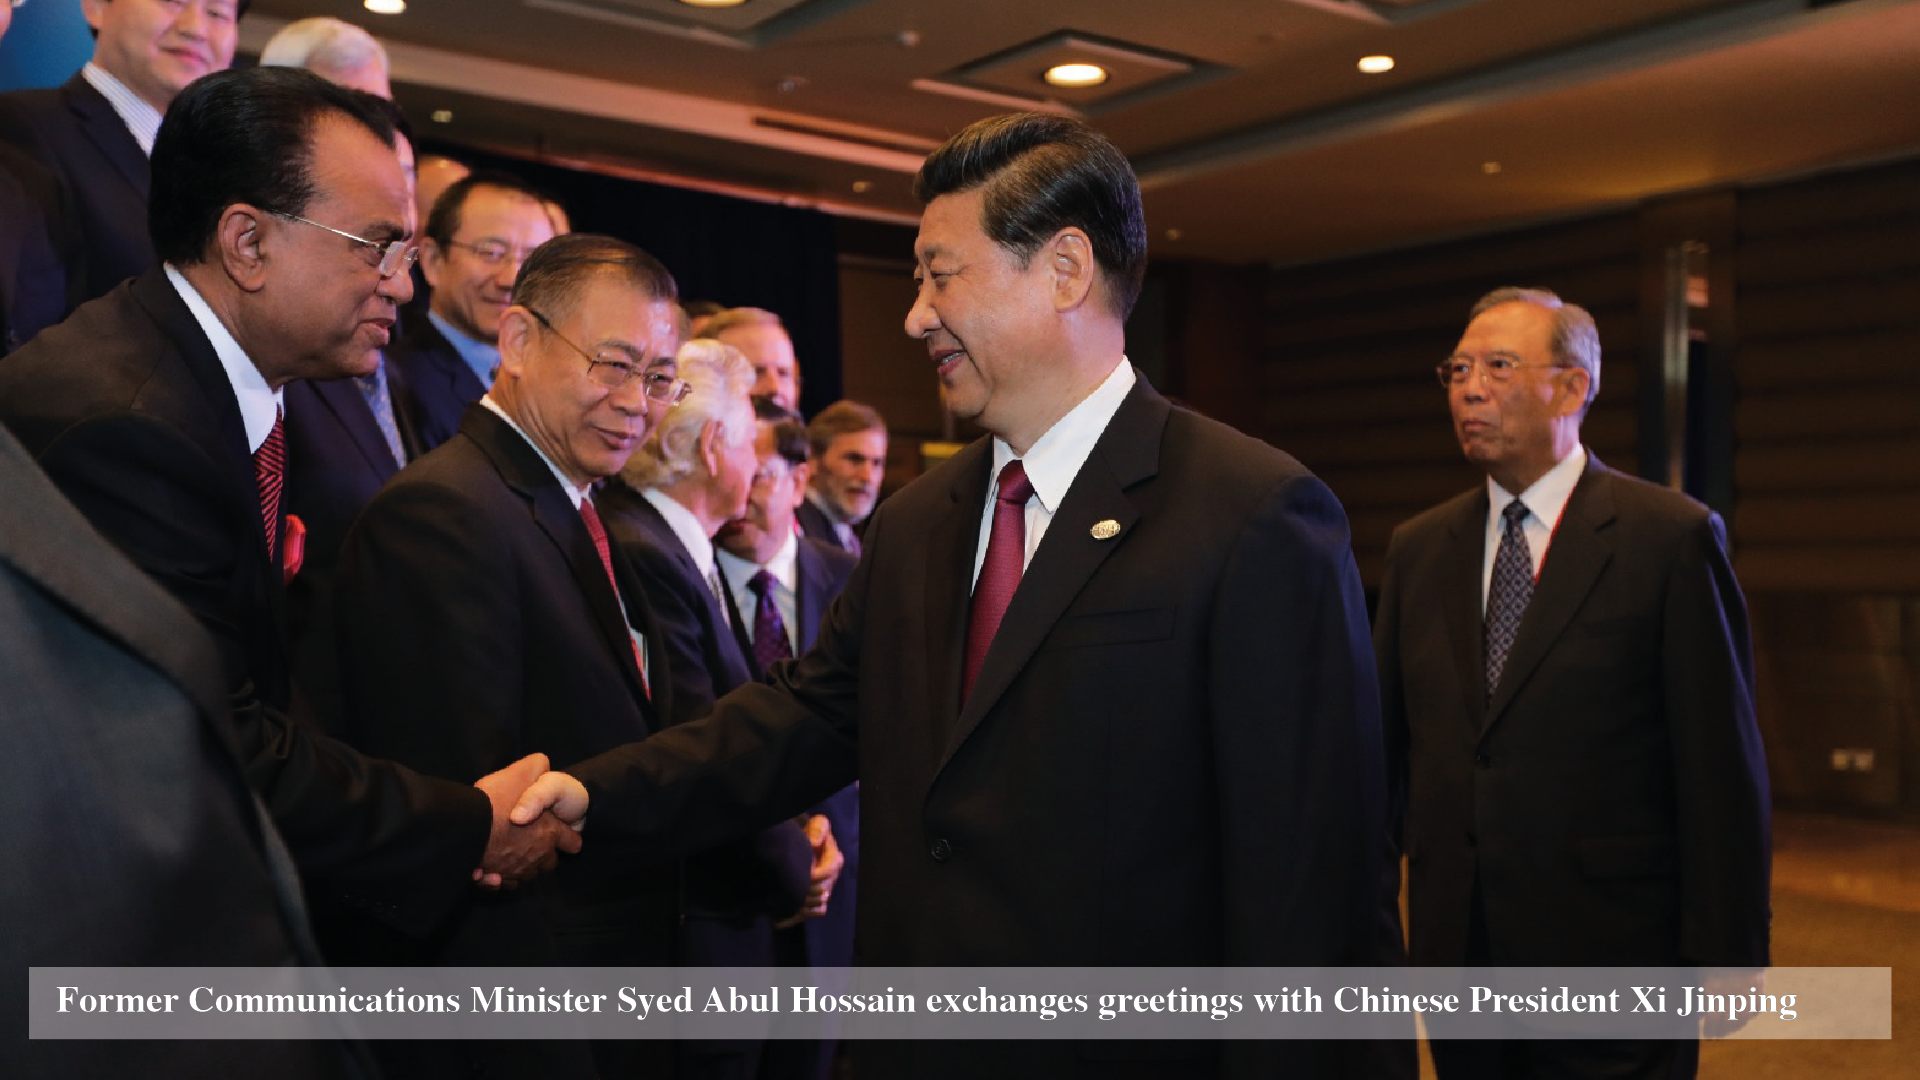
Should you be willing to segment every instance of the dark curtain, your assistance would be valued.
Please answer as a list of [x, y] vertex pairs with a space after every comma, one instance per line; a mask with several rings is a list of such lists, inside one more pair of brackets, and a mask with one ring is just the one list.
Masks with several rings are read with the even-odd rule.
[[576, 231], [603, 233], [631, 241], [662, 261], [674, 274], [683, 299], [711, 300], [730, 306], [755, 306], [774, 312], [782, 318], [793, 341], [803, 377], [801, 408], [809, 417], [842, 395], [838, 262], [832, 217], [817, 210], [785, 207], [483, 153], [468, 148], [422, 142], [421, 152], [441, 153], [479, 168], [500, 169], [554, 194], [566, 208]]

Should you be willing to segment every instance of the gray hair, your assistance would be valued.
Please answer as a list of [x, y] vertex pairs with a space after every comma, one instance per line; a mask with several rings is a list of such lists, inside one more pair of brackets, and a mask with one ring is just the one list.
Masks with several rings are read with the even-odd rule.
[[685, 398], [671, 406], [639, 450], [631, 456], [621, 475], [636, 490], [669, 485], [694, 475], [701, 466], [696, 457], [699, 433], [709, 420], [718, 424], [721, 441], [730, 446], [752, 441], [758, 432], [750, 391], [754, 381], [753, 368], [739, 349], [704, 337], [684, 343], [676, 356], [680, 375], [692, 388]]
[[290, 23], [274, 34], [261, 51], [260, 66], [306, 68], [330, 79], [333, 73], [352, 71], [372, 63], [377, 65], [383, 76], [389, 75], [388, 57], [384, 48], [367, 30], [331, 17], [310, 17]]
[[1469, 321], [1498, 305], [1514, 302], [1531, 303], [1551, 310], [1555, 315], [1550, 337], [1550, 347], [1556, 366], [1582, 369], [1589, 374], [1589, 385], [1583, 409], [1589, 408], [1599, 392], [1601, 377], [1601, 347], [1596, 325], [1590, 313], [1579, 305], [1566, 302], [1555, 293], [1545, 288], [1508, 286], [1495, 289], [1479, 299], [1470, 310]]

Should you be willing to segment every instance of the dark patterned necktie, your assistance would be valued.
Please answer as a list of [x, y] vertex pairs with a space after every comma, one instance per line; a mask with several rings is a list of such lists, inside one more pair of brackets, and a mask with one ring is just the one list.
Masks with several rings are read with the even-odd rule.
[[284, 417], [277, 407], [275, 421], [264, 443], [253, 454], [263, 523], [269, 557], [278, 557], [286, 455]]
[[1517, 498], [1503, 509], [1504, 530], [1495, 556], [1484, 624], [1486, 669], [1486, 691], [1489, 701], [1493, 696], [1534, 587], [1533, 561], [1521, 523], [1529, 511]]
[[756, 597], [752, 637], [753, 654], [761, 669], [765, 670], [778, 661], [790, 658], [794, 655], [784, 622], [773, 596], [773, 576], [763, 568], [749, 580], [748, 587]]
[[1020, 460], [1010, 460], [1000, 473], [988, 544], [978, 580], [972, 596], [961, 695], [963, 705], [966, 700], [1022, 575], [1025, 555], [1024, 507], [1034, 491]]
[[[608, 536], [591, 498], [583, 498], [580, 504], [580, 512], [596, 550], [618, 606], [619, 600], [619, 589], [611, 558]], [[629, 640], [640, 676], [643, 691], [650, 700], [650, 683], [643, 654], [638, 642], [633, 640], [629, 631]]]

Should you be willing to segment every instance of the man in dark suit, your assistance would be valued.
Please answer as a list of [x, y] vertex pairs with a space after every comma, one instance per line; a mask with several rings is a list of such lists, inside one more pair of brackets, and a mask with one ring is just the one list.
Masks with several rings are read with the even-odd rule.
[[[568, 817], [592, 805], [591, 830], [677, 848], [761, 814], [794, 813], [858, 778], [862, 786], [861, 961], [876, 965], [1350, 965], [1392, 960], [1398, 922], [1383, 884], [1389, 872], [1377, 691], [1363, 601], [1343, 511], [1326, 487], [1285, 453], [1168, 403], [1125, 361], [1123, 323], [1144, 275], [1146, 233], [1132, 168], [1106, 139], [1074, 119], [1025, 113], [974, 123], [930, 156], [919, 174], [918, 298], [907, 316], [956, 412], [992, 433], [895, 495], [871, 519], [862, 560], [809, 653], [721, 699], [710, 716], [542, 779], [516, 813], [553, 803]], [[1337, 1076], [1373, 1048], [1366, 1044], [860, 1043], [856, 1065], [875, 1076]]]
[[[1681, 494], [1608, 470], [1579, 443], [1580, 424], [1599, 388], [1600, 345], [1591, 316], [1544, 290], [1501, 289], [1480, 300], [1460, 344], [1439, 368], [1462, 449], [1489, 482], [1400, 526], [1389, 548], [1376, 631], [1394, 789], [1405, 793], [1412, 963], [1425, 966], [1708, 966], [1757, 969], [1768, 963], [1769, 804], [1766, 771], [1754, 715], [1753, 677], [1744, 601], [1729, 565], [1720, 518]], [[1432, 1045], [1441, 1076], [1693, 1076], [1695, 1042], [1477, 1041], [1440, 1039]], [[1753, 985], [1743, 973], [1712, 992]]]
[[[750, 669], [729, 622], [711, 538], [725, 522], [742, 513], [756, 467], [750, 366], [736, 350], [714, 341], [694, 341], [678, 350], [679, 373], [691, 386], [686, 398], [672, 405], [622, 471], [596, 498], [610, 534], [635, 570], [658, 620], [675, 702], [673, 723], [704, 716], [717, 697], [750, 679]], [[812, 884], [813, 853], [808, 836], [797, 821], [784, 821], [744, 839], [693, 855], [687, 860], [680, 963], [699, 967], [771, 967], [775, 964], [774, 923], [800, 912]], [[681, 1048], [688, 1076], [753, 1078], [762, 1044], [748, 1040], [695, 1041]]]
[[517, 769], [480, 779], [480, 791], [365, 758], [289, 716], [293, 695], [284, 635], [284, 574], [291, 561], [281, 506], [279, 389], [294, 378], [333, 378], [366, 370], [384, 342], [397, 288], [405, 290], [406, 187], [385, 120], [355, 97], [302, 71], [221, 72], [197, 82], [175, 102], [155, 144], [153, 245], [167, 262], [90, 303], [0, 364], [0, 418], [101, 533], [188, 609], [213, 635], [234, 700], [235, 738], [256, 785], [307, 878], [398, 925], [420, 931], [466, 891], [474, 866], [518, 877], [553, 861], [556, 840], [578, 847], [571, 831], [549, 819], [530, 831], [509, 826], [505, 815], [522, 780]]
[[[59, 321], [70, 309], [68, 273], [52, 235], [57, 223], [65, 220], [60, 189], [48, 169], [7, 141], [0, 141], [0, 357], [13, 350], [47, 326]], [[0, 39], [4, 37], [12, 19], [12, 5], [0, 5]]]
[[880, 497], [887, 456], [888, 434], [883, 417], [870, 406], [844, 399], [826, 407], [806, 428], [810, 444], [810, 482], [805, 499], [797, 510], [798, 522], [808, 537], [858, 556], [860, 549], [859, 529], [870, 516]]
[[0, 761], [0, 812], [25, 827], [7, 829], [0, 856], [22, 871], [0, 900], [0, 917], [16, 930], [0, 938], [0, 970], [12, 974], [0, 1002], [12, 1030], [0, 1053], [0, 1073], [10, 1076], [141, 1076], [182, 1080], [214, 1074], [295, 1078], [365, 1075], [347, 1046], [279, 1041], [27, 1040], [26, 969], [36, 966], [277, 966], [318, 963], [307, 930], [293, 867], [246, 781], [232, 747], [218, 654], [191, 616], [101, 538], [50, 484], [11, 435], [0, 434], [0, 611], [0, 679], [10, 690], [0, 721], [8, 752]]
[[[743, 514], [724, 525], [716, 536], [718, 568], [735, 636], [756, 680], [773, 664], [811, 648], [829, 605], [839, 595], [858, 560], [853, 555], [795, 533], [794, 513], [809, 485], [809, 433], [796, 416], [765, 399], [756, 399], [757, 429], [755, 447], [758, 464]], [[817, 916], [775, 930], [775, 952], [783, 967], [851, 967], [858, 870], [858, 784], [834, 793], [810, 811], [824, 817], [844, 862]], [[769, 1041], [764, 1056], [763, 1077], [796, 1079], [828, 1077], [835, 1053], [834, 1039]]]
[[[529, 257], [516, 285], [517, 302], [501, 318], [501, 375], [482, 401], [470, 407], [456, 436], [402, 470], [370, 503], [348, 535], [337, 590], [342, 656], [355, 744], [443, 776], [478, 777], [539, 748], [561, 762], [574, 762], [658, 730], [673, 708], [660, 639], [643, 594], [610, 543], [588, 496], [592, 484], [619, 470], [650, 426], [649, 402], [670, 400], [684, 386], [658, 358], [657, 337], [673, 333], [673, 279], [650, 255], [613, 238], [578, 233], [543, 245]], [[420, 962], [454, 965], [665, 965], [673, 962], [678, 903], [674, 866], [665, 859], [638, 860], [615, 844], [562, 866], [555, 878], [506, 894], [472, 896]], [[595, 1076], [595, 1060], [582, 1043], [516, 1047], [484, 1042], [448, 1050], [444, 1060], [412, 1063], [407, 1075], [471, 1075], [516, 1060], [546, 1076]], [[596, 1044], [605, 1075], [630, 1075], [671, 1061], [671, 1047], [648, 1039]]]
[[413, 420], [423, 451], [447, 441], [462, 424], [467, 407], [483, 396], [500, 362], [498, 338], [501, 317], [513, 301], [512, 290], [517, 273], [530, 251], [556, 234], [539, 192], [509, 174], [483, 171], [463, 177], [446, 188], [427, 217], [420, 261], [424, 276], [432, 287], [425, 318], [411, 318], [400, 341], [388, 352], [389, 365], [410, 388]]
[[94, 58], [60, 88], [0, 95], [0, 137], [46, 167], [62, 191], [58, 207], [68, 218], [53, 223], [53, 236], [64, 244], [61, 287], [78, 282], [72, 305], [103, 295], [120, 282], [153, 267], [157, 260], [148, 233], [149, 157], [162, 117], [177, 94], [192, 80], [230, 65], [237, 40], [237, 20], [247, 7], [245, 0], [82, 0], [81, 9], [97, 36]]

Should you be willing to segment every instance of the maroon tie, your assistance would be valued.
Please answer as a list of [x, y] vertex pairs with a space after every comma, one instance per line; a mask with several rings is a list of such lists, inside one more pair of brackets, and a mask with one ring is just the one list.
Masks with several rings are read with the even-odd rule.
[[[597, 552], [618, 607], [619, 601], [619, 589], [611, 558], [609, 539], [591, 497], [581, 499], [580, 512]], [[644, 658], [638, 644], [629, 633], [628, 637], [640, 675], [643, 690], [650, 700], [651, 694]]]
[[1034, 490], [1018, 459], [1008, 462], [1000, 473], [989, 541], [971, 603], [961, 700], [964, 705], [1022, 575], [1025, 552], [1024, 506]]
[[276, 419], [265, 441], [253, 455], [262, 516], [269, 556], [274, 558], [278, 550], [286, 456], [284, 422], [283, 415], [276, 406]]

